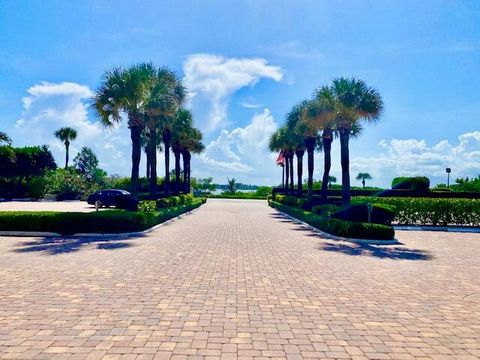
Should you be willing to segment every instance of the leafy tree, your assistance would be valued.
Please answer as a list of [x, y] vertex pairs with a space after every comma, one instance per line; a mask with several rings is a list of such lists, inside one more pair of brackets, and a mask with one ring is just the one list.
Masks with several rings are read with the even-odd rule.
[[455, 180], [455, 184], [451, 185], [451, 188], [456, 191], [457, 191], [480, 192], [480, 174], [476, 177], [471, 178], [467, 177], [463, 178], [458, 178]]
[[193, 178], [192, 181], [192, 186], [194, 190], [194, 192], [206, 193], [210, 193], [210, 192], [215, 190], [217, 185], [213, 184], [213, 180], [212, 176], [207, 178], [203, 178], [197, 179]]
[[235, 178], [229, 179], [228, 177], [227, 180], [227, 187], [225, 193], [230, 194], [235, 194], [237, 190], [238, 186], [238, 185]]
[[138, 190], [139, 168], [141, 157], [141, 150], [142, 146], [141, 135], [145, 125], [145, 107], [149, 94], [149, 88], [156, 72], [155, 67], [150, 63], [143, 63], [127, 68], [115, 68], [104, 73], [101, 84], [97, 90], [93, 98], [93, 106], [103, 125], [109, 127], [114, 126], [122, 120], [122, 114], [125, 113], [128, 118], [128, 124], [132, 145], [132, 153], [131, 186], [130, 190], [133, 194], [137, 194]]
[[370, 174], [368, 173], [361, 173], [361, 172], [357, 174], [356, 179], [357, 180], [361, 180], [363, 188], [365, 188], [366, 182], [366, 180], [371, 180], [372, 178]]
[[77, 132], [75, 129], [68, 127], [64, 127], [59, 129], [53, 134], [58, 138], [58, 139], [64, 143], [66, 149], [65, 168], [66, 170], [68, 168], [69, 156], [69, 149], [71, 141], [75, 140], [77, 136]]
[[359, 131], [359, 123], [361, 120], [369, 122], [373, 122], [379, 119], [383, 109], [383, 102], [381, 97], [377, 90], [367, 86], [365, 82], [361, 80], [353, 78], [340, 78], [333, 80], [330, 89], [330, 95], [327, 107], [327, 114], [334, 122], [339, 135], [341, 151], [342, 181], [342, 203], [347, 206], [350, 202], [350, 184], [349, 161], [349, 140], [352, 134]]
[[103, 183], [105, 178], [106, 174], [103, 170], [98, 168], [98, 159], [94, 152], [88, 147], [83, 147], [74, 159], [74, 162], [76, 170], [85, 177], [88, 181], [92, 181], [98, 183]]
[[6, 145], [11, 145], [12, 143], [12, 141], [10, 137], [5, 133], [0, 131], [0, 144], [3, 143]]
[[334, 176], [328, 176], [328, 187], [331, 188], [332, 184], [337, 182], [337, 178]]

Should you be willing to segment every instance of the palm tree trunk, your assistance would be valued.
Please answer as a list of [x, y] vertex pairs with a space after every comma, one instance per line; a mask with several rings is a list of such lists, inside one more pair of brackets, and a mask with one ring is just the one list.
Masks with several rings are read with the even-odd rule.
[[305, 140], [305, 144], [307, 151], [307, 157], [308, 179], [307, 183], [308, 193], [308, 200], [311, 204], [313, 196], [313, 183], [314, 161], [314, 151], [316, 142], [316, 138], [306, 138]]
[[136, 196], [138, 193], [139, 171], [140, 162], [141, 158], [141, 128], [136, 126], [130, 127], [130, 132], [132, 144], [132, 153], [131, 158], [132, 158], [131, 181], [131, 190], [133, 195]]
[[366, 181], [364, 180], [366, 179], [362, 179], [362, 184], [364, 189], [365, 187]]
[[324, 132], [324, 136], [322, 136], [323, 149], [324, 153], [324, 171], [322, 180], [321, 197], [323, 203], [327, 203], [328, 193], [328, 189], [329, 177], [331, 166], [331, 147], [333, 139], [331, 133], [329, 134]]
[[68, 167], [69, 157], [69, 146], [70, 144], [68, 140], [66, 140], [65, 143], [66, 150], [65, 171]]
[[342, 174], [342, 205], [346, 206], [350, 204], [350, 185], [349, 162], [349, 141], [350, 129], [344, 129], [340, 131], [341, 160]]
[[164, 152], [165, 160], [165, 183], [164, 181], [165, 189], [165, 195], [167, 198], [170, 194], [170, 145], [171, 135], [169, 131], [165, 130], [163, 133], [163, 139], [165, 150], [164, 148], [165, 154]]
[[285, 192], [288, 193], [289, 191], [289, 186], [290, 170], [289, 161], [290, 163], [289, 157], [286, 153], [285, 156], [285, 169], [286, 174], [285, 183]]
[[285, 189], [285, 163], [282, 167], [281, 165], [282, 169], [282, 188]]
[[[180, 191], [180, 151], [176, 151], [174, 152], [175, 162], [175, 192], [177, 195]], [[184, 171], [185, 173], [185, 168]]]
[[151, 170], [151, 157], [150, 150], [150, 146], [148, 143], [147, 147], [146, 156], [146, 178], [148, 179], [150, 178]]
[[303, 162], [304, 150], [298, 150], [296, 151], [297, 163], [297, 186], [298, 196], [302, 196], [302, 188], [303, 182], [302, 178], [303, 174]]
[[187, 164], [187, 160], [186, 156], [187, 156], [185, 151], [182, 151], [181, 153], [183, 165], [183, 171], [184, 169], [183, 178], [183, 189], [184, 193], [188, 193], [187, 188], [187, 175], [188, 177], [187, 169], [188, 171]]
[[290, 155], [290, 164], [289, 162], [290, 168], [290, 191], [293, 195], [294, 191], [294, 173], [293, 160], [294, 156], [292, 152]]
[[190, 193], [191, 189], [191, 154], [189, 151], [188, 156], [188, 172], [187, 185], [188, 193]]
[[150, 142], [149, 146], [150, 150], [150, 163], [151, 167], [150, 172], [150, 180], [149, 184], [150, 192], [150, 197], [155, 201], [157, 197], [157, 153], [156, 149], [157, 139], [157, 134], [156, 125], [154, 121], [154, 125], [150, 127]]

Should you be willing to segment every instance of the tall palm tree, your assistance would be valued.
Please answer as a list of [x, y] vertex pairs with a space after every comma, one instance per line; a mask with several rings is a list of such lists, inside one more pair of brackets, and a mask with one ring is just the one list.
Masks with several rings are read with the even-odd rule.
[[[179, 193], [180, 189], [180, 184], [181, 168], [180, 164], [181, 160], [181, 154], [185, 144], [188, 139], [190, 129], [191, 130], [193, 122], [193, 118], [192, 114], [188, 109], [180, 108], [177, 112], [175, 116], [172, 128], [172, 151], [174, 155], [175, 161], [175, 193]], [[184, 174], [186, 169], [184, 165]]]
[[7, 145], [11, 145], [12, 143], [12, 141], [10, 137], [4, 132], [0, 132], [0, 143], [5, 143]]
[[330, 114], [334, 116], [335, 126], [339, 134], [341, 150], [342, 182], [342, 204], [347, 206], [350, 202], [350, 184], [349, 161], [349, 139], [359, 125], [360, 121], [373, 122], [379, 119], [383, 109], [383, 102], [381, 96], [377, 90], [368, 86], [364, 81], [353, 78], [339, 78], [332, 81], [330, 88], [332, 96], [332, 100]]
[[333, 98], [331, 90], [328, 86], [323, 86], [315, 91], [314, 96], [307, 106], [307, 110], [305, 114], [306, 119], [305, 121], [312, 127], [321, 132], [321, 143], [324, 155], [324, 169], [322, 178], [321, 197], [323, 202], [327, 202], [329, 172], [330, 174], [331, 167], [331, 148], [334, 136], [335, 126], [333, 111]]
[[[169, 197], [170, 189], [170, 160], [171, 132], [174, 116], [184, 101], [186, 96], [186, 91], [180, 79], [170, 70], [166, 68], [158, 68], [152, 80], [149, 97], [146, 106], [147, 121], [149, 129], [151, 142], [155, 145], [157, 138], [157, 128], [159, 128], [164, 146], [165, 164], [165, 195]], [[151, 150], [151, 165], [152, 167], [150, 181], [150, 196], [155, 199], [157, 195], [157, 175], [156, 166], [157, 162], [156, 149], [152, 145]]]
[[269, 150], [277, 152], [281, 151], [285, 158], [285, 168], [286, 176], [285, 187], [287, 192], [293, 193], [294, 189], [293, 157], [296, 148], [298, 144], [297, 139], [299, 138], [292, 129], [290, 129], [285, 125], [272, 134], [269, 143]]
[[363, 173], [361, 172], [357, 174], [356, 179], [357, 180], [361, 180], [363, 187], [364, 188], [365, 188], [366, 182], [366, 180], [371, 180], [372, 178], [370, 174], [368, 173]]
[[77, 136], [77, 132], [75, 129], [68, 127], [64, 127], [59, 129], [54, 133], [55, 137], [56, 137], [64, 143], [66, 150], [66, 154], [65, 169], [69, 168], [68, 167], [69, 157], [69, 149], [71, 141], [75, 140]]
[[190, 127], [186, 133], [187, 135], [182, 145], [182, 156], [184, 167], [184, 175], [185, 193], [190, 193], [191, 181], [191, 154], [199, 154], [205, 150], [205, 146], [202, 142], [202, 134], [198, 128]]
[[[299, 196], [302, 196], [303, 184], [303, 158], [306, 148], [305, 138], [311, 136], [315, 136], [315, 130], [310, 129], [307, 124], [304, 123], [303, 116], [308, 102], [304, 100], [293, 106], [287, 115], [286, 120], [286, 125], [291, 133], [292, 141], [295, 145], [295, 153], [297, 160], [297, 191]], [[308, 176], [309, 176], [308, 181], [313, 183], [313, 168], [310, 174], [310, 170]], [[309, 195], [311, 197], [310, 192]]]
[[132, 143], [132, 149], [131, 190], [133, 194], [137, 194], [138, 190], [139, 169], [142, 147], [141, 135], [145, 125], [144, 112], [144, 106], [148, 98], [149, 92], [149, 86], [155, 70], [154, 66], [150, 63], [142, 63], [125, 69], [121, 68], [116, 68], [106, 71], [103, 76], [102, 81], [93, 98], [93, 106], [103, 125], [109, 127], [113, 126], [122, 120], [122, 113], [126, 113], [128, 120], [128, 126], [130, 130], [130, 135]]

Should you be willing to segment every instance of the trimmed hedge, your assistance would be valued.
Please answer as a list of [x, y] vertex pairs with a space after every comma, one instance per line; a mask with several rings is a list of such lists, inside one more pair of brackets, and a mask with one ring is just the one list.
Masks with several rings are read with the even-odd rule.
[[229, 199], [237, 199], [258, 200], [266, 200], [269, 195], [259, 195], [253, 192], [254, 193], [246, 192], [238, 192], [240, 193], [232, 194], [219, 194], [213, 195], [215, 194], [209, 194], [205, 196], [208, 198]]
[[390, 240], [394, 238], [394, 228], [385, 225], [370, 223], [348, 221], [337, 219], [333, 219], [321, 216], [317, 214], [294, 207], [285, 205], [275, 201], [270, 201], [269, 205], [298, 219], [307, 223], [319, 229], [336, 236], [353, 238], [383, 240]]
[[189, 211], [199, 207], [205, 202], [205, 199], [195, 199], [192, 203], [155, 211], [143, 212], [133, 212], [117, 210], [112, 210], [87, 213], [63, 212], [50, 212], [6, 211], [0, 212], [0, 231], [22, 231], [45, 232], [53, 232], [65, 235], [71, 235], [77, 233], [118, 233], [142, 231]]
[[424, 191], [428, 191], [430, 185], [430, 181], [427, 177], [421, 176], [416, 177], [397, 177], [392, 180], [392, 189], [402, 189], [407, 190]]
[[182, 195], [175, 196], [171, 196], [167, 198], [162, 198], [157, 200], [156, 205], [156, 207], [160, 209], [163, 208], [167, 208], [180, 205], [189, 204], [193, 202], [195, 198], [190, 194], [180, 194]]
[[353, 221], [358, 222], [370, 222], [379, 224], [390, 225], [395, 217], [396, 208], [392, 205], [380, 204], [376, 203], [372, 205], [370, 217], [370, 221], [369, 220], [369, 211], [367, 202], [360, 204], [354, 204], [335, 213], [330, 216], [333, 218], [337, 218], [343, 220]]
[[480, 226], [480, 199], [451, 199], [445, 198], [441, 199], [431, 198], [414, 198], [392, 197], [354, 197], [354, 201], [370, 202], [376, 204], [381, 204], [392, 205], [396, 207], [396, 212], [395, 221], [400, 224], [417, 225], [439, 225], [476, 226]]

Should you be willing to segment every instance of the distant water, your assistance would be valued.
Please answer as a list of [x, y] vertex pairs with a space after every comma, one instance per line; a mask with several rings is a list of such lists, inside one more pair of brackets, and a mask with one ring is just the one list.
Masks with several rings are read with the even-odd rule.
[[[212, 194], [217, 195], [218, 195], [225, 191], [224, 189], [219, 189], [217, 188], [216, 190], [212, 191]], [[252, 193], [256, 191], [257, 190], [237, 190], [237, 192]]]

